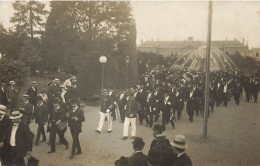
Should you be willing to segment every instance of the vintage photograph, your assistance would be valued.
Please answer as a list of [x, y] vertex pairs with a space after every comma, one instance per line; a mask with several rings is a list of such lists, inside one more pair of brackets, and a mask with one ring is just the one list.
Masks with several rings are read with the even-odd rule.
[[132, 1], [93, 1], [47, 1], [42, 0], [4, 1], [0, 0], [0, 166], [260, 166], [260, 108], [258, 96], [260, 84], [260, 1], [165, 1], [161, 0], [147, 1], [142, 0]]

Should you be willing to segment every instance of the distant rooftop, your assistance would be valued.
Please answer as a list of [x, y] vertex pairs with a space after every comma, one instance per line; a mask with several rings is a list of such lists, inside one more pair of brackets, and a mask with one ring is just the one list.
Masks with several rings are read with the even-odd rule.
[[[137, 47], [149, 47], [173, 48], [182, 48], [188, 46], [199, 46], [204, 45], [207, 43], [204, 41], [198, 41], [200, 40], [194, 41], [192, 37], [189, 37], [188, 40], [180, 41], [158, 41], [160, 40], [155, 41], [151, 40], [152, 41], [147, 40], [149, 41], [141, 42], [141, 44]], [[211, 46], [216, 47], [246, 47], [248, 46], [239, 41], [235, 39], [233, 40], [213, 41], [211, 41]]]

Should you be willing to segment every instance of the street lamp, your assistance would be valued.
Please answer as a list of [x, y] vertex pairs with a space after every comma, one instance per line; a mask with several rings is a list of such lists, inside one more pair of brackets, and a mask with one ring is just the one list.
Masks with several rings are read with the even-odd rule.
[[128, 66], [130, 61], [130, 57], [128, 56], [127, 55], [125, 59], [126, 63], [126, 90], [128, 87]]
[[102, 79], [101, 90], [103, 90], [104, 84], [104, 65], [107, 61], [107, 57], [105, 56], [101, 56], [99, 59], [99, 61], [102, 65]]

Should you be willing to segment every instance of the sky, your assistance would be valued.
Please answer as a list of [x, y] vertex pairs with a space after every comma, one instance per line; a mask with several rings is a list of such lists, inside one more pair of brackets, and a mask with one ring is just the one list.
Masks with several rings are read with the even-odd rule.
[[[208, 2], [204, 1], [131, 1], [133, 13], [136, 22], [137, 34], [137, 44], [138, 46], [143, 38], [143, 41], [150, 40], [158, 40], [162, 41], [165, 40], [169, 41], [174, 40], [187, 40], [190, 35], [196, 40], [201, 40], [206, 41], [207, 37], [208, 13]], [[214, 1], [213, 4], [212, 27], [212, 40], [232, 40], [236, 39], [242, 42], [243, 39], [248, 42], [249, 47], [260, 47], [260, 1], [238, 1], [240, 2], [232, 1], [228, 2], [220, 1]], [[6, 28], [10, 27], [9, 19], [13, 14], [13, 10], [10, 2], [2, 1], [0, 4], [0, 22], [2, 22]]]

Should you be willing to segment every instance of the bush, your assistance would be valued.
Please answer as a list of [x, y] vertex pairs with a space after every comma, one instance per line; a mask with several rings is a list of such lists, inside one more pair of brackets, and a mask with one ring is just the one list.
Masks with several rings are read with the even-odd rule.
[[1, 77], [0, 78], [1, 83], [3, 82], [7, 83], [11, 80], [15, 80], [18, 86], [21, 86], [25, 80], [26, 76], [28, 72], [27, 69], [21, 61], [17, 60], [8, 59], [4, 57], [0, 62], [0, 73]]

